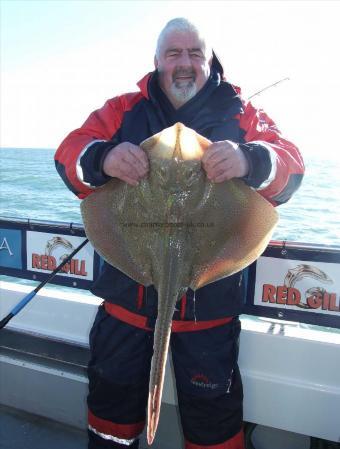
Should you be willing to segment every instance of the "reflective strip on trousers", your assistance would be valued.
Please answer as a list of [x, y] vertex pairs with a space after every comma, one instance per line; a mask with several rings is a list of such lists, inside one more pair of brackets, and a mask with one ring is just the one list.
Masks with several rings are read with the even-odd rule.
[[129, 439], [124, 439], [116, 437], [112, 435], [106, 434], [98, 431], [90, 425], [88, 425], [89, 430], [97, 435], [102, 438], [106, 440], [112, 441], [116, 443], [128, 446], [132, 445], [136, 439], [137, 438]]

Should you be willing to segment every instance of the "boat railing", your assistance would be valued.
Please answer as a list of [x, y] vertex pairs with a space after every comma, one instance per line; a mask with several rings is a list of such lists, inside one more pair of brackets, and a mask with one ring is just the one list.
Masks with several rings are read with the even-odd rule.
[[[318, 245], [301, 242], [285, 241], [271, 241], [260, 258], [246, 269], [243, 276], [244, 298], [244, 314], [315, 325], [340, 328], [340, 278], [339, 274], [340, 260], [340, 247], [327, 245]], [[43, 281], [61, 261], [84, 241], [86, 237], [83, 226], [78, 223], [67, 223], [15, 218], [0, 218], [0, 274], [38, 281]], [[89, 242], [60, 272], [50, 283], [89, 290], [99, 273], [103, 262]]]

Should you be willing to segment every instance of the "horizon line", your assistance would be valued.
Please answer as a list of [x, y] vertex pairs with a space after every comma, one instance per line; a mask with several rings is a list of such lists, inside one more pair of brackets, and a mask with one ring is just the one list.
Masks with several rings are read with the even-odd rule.
[[6, 146], [0, 146], [0, 149], [20, 149], [27, 150], [25, 149], [38, 150], [42, 150], [40, 149], [47, 150], [55, 150], [58, 148], [46, 147], [24, 147]]

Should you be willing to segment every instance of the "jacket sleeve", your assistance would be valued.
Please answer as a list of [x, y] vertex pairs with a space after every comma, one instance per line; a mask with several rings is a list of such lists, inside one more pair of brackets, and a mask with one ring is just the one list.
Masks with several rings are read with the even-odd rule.
[[257, 190], [260, 194], [274, 205], [279, 205], [288, 201], [301, 184], [304, 172], [304, 164], [300, 152], [294, 144], [283, 137], [275, 124], [263, 110], [254, 108], [250, 102], [245, 102], [243, 112], [239, 117], [241, 130], [244, 134], [243, 141], [240, 146], [248, 161], [249, 165], [249, 174], [243, 179], [247, 184]]
[[119, 143], [117, 134], [121, 126], [124, 114], [138, 98], [138, 95], [129, 94], [124, 96], [114, 98], [107, 101], [102, 108], [94, 111], [80, 128], [73, 131], [65, 138], [57, 150], [55, 156], [56, 169], [63, 180], [67, 187], [81, 199], [85, 198], [89, 194], [97, 187], [108, 181], [110, 177], [103, 173], [102, 169], [103, 161], [108, 151]]

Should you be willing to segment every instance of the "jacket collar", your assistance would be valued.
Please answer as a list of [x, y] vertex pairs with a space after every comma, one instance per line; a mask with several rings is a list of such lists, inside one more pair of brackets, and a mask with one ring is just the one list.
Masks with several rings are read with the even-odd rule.
[[137, 84], [143, 96], [147, 99], [149, 99], [149, 95], [148, 86], [149, 81], [154, 72], [150, 72], [144, 76]]

